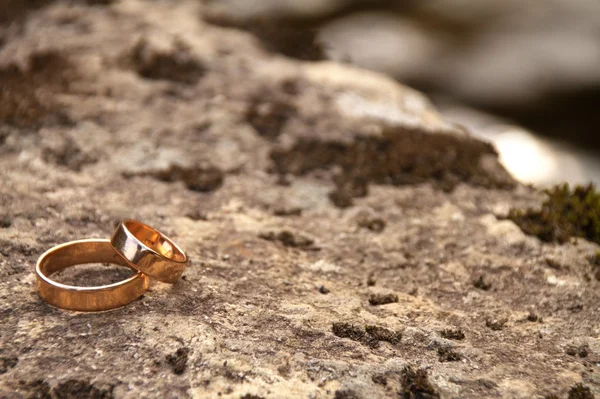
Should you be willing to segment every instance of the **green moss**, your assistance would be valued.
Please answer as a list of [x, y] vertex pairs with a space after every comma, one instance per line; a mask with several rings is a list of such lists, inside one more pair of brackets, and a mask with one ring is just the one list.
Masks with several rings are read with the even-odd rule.
[[441, 347], [437, 350], [439, 361], [442, 362], [452, 362], [459, 361], [463, 358], [462, 357], [459, 353], [448, 347]]
[[583, 384], [579, 383], [572, 387], [568, 395], [568, 399], [594, 399], [595, 397], [589, 387], [583, 385]]
[[398, 396], [403, 399], [414, 399], [418, 398], [425, 399], [440, 399], [440, 394], [435, 389], [428, 379], [427, 371], [423, 369], [414, 369], [407, 365], [402, 371], [401, 384], [401, 390], [398, 392]]
[[462, 330], [458, 329], [445, 329], [440, 332], [441, 336], [446, 339], [461, 340], [465, 339], [465, 335]]
[[332, 325], [332, 332], [337, 336], [341, 338], [347, 338], [357, 342], [359, 342], [369, 347], [374, 348], [379, 347], [379, 341], [374, 337], [369, 334], [362, 328], [353, 324], [344, 322], [334, 322]]
[[534, 235], [544, 241], [562, 243], [566, 242], [572, 237], [580, 237], [600, 244], [600, 195], [593, 184], [585, 186], [576, 186], [572, 191], [567, 183], [545, 191], [548, 197], [544, 202], [541, 209], [530, 209], [526, 210], [512, 209], [507, 217], [515, 222], [526, 234]]
[[386, 328], [378, 326], [372, 325], [366, 325], [365, 328], [365, 332], [375, 339], [379, 341], [384, 341], [388, 342], [392, 344], [398, 344], [401, 340], [402, 336], [401, 332], [392, 331]]
[[180, 375], [184, 373], [187, 367], [188, 357], [190, 350], [186, 347], [179, 348], [175, 353], [166, 356], [167, 363], [171, 366], [173, 373]]
[[600, 251], [594, 255], [590, 257], [590, 263], [595, 266], [600, 266]]
[[[347, 141], [333, 140], [326, 136], [311, 137], [307, 131], [292, 132], [299, 137], [293, 146], [275, 147], [270, 154], [273, 165], [272, 171], [281, 175], [291, 175], [302, 176], [316, 170], [330, 170], [334, 168], [341, 172], [332, 178], [335, 188], [329, 195], [330, 200], [339, 208], [351, 207], [353, 199], [368, 195], [369, 184], [381, 184], [398, 186], [430, 182], [440, 189], [450, 191], [462, 182], [477, 186], [510, 189], [516, 184], [504, 171], [497, 170], [493, 172], [484, 167], [484, 159], [496, 157], [496, 152], [490, 144], [451, 134], [433, 134], [423, 130], [384, 126], [381, 135], [349, 134]], [[325, 113], [320, 117], [328, 118]]]
[[375, 306], [388, 304], [393, 303], [397, 303], [399, 299], [397, 294], [370, 294], [369, 299], [369, 303], [371, 306]]

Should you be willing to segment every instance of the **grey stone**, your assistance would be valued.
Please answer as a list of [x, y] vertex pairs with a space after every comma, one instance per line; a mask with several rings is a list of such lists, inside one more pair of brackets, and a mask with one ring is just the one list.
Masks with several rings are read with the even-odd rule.
[[[393, 397], [427, 392], [430, 397], [539, 397], [552, 393], [564, 394], [579, 381], [599, 392], [586, 362], [595, 357], [598, 319], [596, 282], [585, 279], [587, 259], [598, 247], [584, 241], [556, 248], [524, 235], [513, 223], [496, 218], [497, 209], [539, 204], [540, 193], [515, 183], [498, 163], [493, 148], [444, 120], [424, 96], [379, 74], [332, 63], [304, 63], [265, 53], [248, 33], [202, 23], [198, 2], [142, 2], [133, 0], [94, 5], [57, 3], [29, 12], [19, 32], [13, 29], [0, 53], [2, 93], [0, 135], [0, 214], [6, 222], [0, 229], [0, 359], [0, 397], [181, 397], [270, 398]], [[186, 250], [191, 260], [182, 280], [172, 286], [155, 282], [144, 297], [116, 311], [88, 314], [57, 310], [42, 302], [35, 292], [34, 262], [41, 253], [53, 245], [76, 239], [108, 236], [123, 217], [138, 218], [165, 232]], [[140, 37], [161, 48], [160, 78], [147, 78], [130, 62]], [[402, 338], [371, 345], [334, 335], [332, 324], [403, 333]], [[441, 363], [432, 343], [447, 328], [462, 329], [466, 338], [452, 343], [463, 360]], [[182, 73], [180, 49], [203, 70], [191, 69], [194, 78], [165, 79], [165, 67]], [[375, 215], [386, 224], [379, 233], [356, 225], [359, 214]], [[591, 352], [585, 359], [567, 355], [562, 348], [569, 342], [586, 342]], [[493, 276], [495, 290], [481, 291], [472, 286], [473, 275]], [[370, 307], [369, 296], [381, 293], [397, 295], [398, 301]], [[544, 260], [558, 254], [569, 269], [551, 270]], [[486, 328], [486, 319], [507, 318], [502, 331]], [[201, 171], [203, 191], [189, 186], [190, 175]], [[544, 323], [521, 322], [533, 308]], [[101, 272], [86, 279], [89, 284], [107, 283]], [[219, 170], [222, 182], [207, 178], [206, 170]], [[568, 311], [573, 301], [583, 305], [578, 314]], [[371, 274], [377, 281], [375, 288], [365, 284]], [[314, 288], [323, 285], [330, 291], [326, 296]], [[280, 214], [285, 207], [303, 211]]]

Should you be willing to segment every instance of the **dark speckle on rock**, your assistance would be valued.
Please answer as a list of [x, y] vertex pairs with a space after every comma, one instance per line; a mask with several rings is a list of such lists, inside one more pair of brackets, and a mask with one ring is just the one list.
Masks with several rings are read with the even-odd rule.
[[40, 379], [29, 381], [19, 381], [18, 388], [20, 392], [27, 393], [26, 397], [34, 399], [54, 399], [51, 393], [51, 388], [49, 384], [45, 381]]
[[447, 347], [439, 347], [437, 351], [439, 361], [442, 362], [451, 362], [460, 361], [463, 357], [457, 352], [451, 348]]
[[0, 254], [7, 257], [11, 256], [15, 254], [21, 254], [25, 256], [32, 256], [36, 249], [29, 246], [30, 245], [18, 243], [10, 240], [4, 240], [0, 238]]
[[168, 168], [163, 170], [158, 170], [150, 173], [150, 175], [161, 181], [169, 182], [182, 181], [191, 191], [206, 192], [210, 192], [218, 188], [222, 185], [224, 178], [224, 173], [215, 167], [198, 165], [187, 167], [176, 165], [172, 165]]
[[[543, 209], [543, 194], [512, 179], [503, 168], [494, 148], [445, 118], [425, 96], [381, 74], [336, 62], [302, 62], [266, 51], [249, 32], [205, 23], [207, 8], [228, 3], [268, 3], [260, 0], [226, 1], [10, 0], [0, 5], [0, 15], [21, 15], [0, 23], [0, 217], [0, 260], [0, 359], [0, 397], [79, 398], [115, 396], [181, 398], [193, 396], [240, 399], [244, 394], [274, 398], [346, 395], [416, 399], [447, 397], [467, 399], [540, 396], [555, 392], [564, 399], [576, 380], [555, 377], [580, 374], [585, 386], [595, 393], [593, 329], [600, 324], [595, 281], [586, 281], [599, 267], [586, 260], [599, 249], [582, 237], [556, 246], [527, 238], [509, 222], [494, 216], [499, 209]], [[52, 308], [36, 295], [34, 265], [39, 255], [56, 244], [89, 237], [109, 237], [119, 219], [131, 217], [158, 224], [194, 259], [177, 285], [153, 283], [144, 298], [109, 312], [81, 313]], [[71, 268], [72, 283], [93, 283], [107, 277], [104, 264]], [[461, 24], [428, 14], [426, 26], [462, 27], [448, 34], [458, 49], [471, 42]], [[435, 350], [467, 335], [454, 350], [469, 362], [440, 363]], [[594, 196], [573, 203], [572, 188], [562, 211], [574, 205], [591, 212], [575, 212], [592, 222]], [[484, 317], [508, 316], [515, 327], [494, 333]], [[325, 0], [318, 7], [354, 3], [370, 9], [374, 1]], [[298, 41], [273, 37], [290, 54], [299, 55]], [[523, 321], [531, 309], [547, 317], [543, 326]], [[297, 10], [309, 2], [280, 0], [276, 7]], [[549, 257], [566, 263], [556, 274], [543, 261]], [[481, 274], [492, 289], [482, 292], [471, 284]], [[552, 285], [547, 278], [550, 272], [570, 284]], [[578, 357], [583, 340], [590, 345], [587, 358]], [[452, 326], [460, 333], [439, 334], [440, 329]], [[565, 354], [568, 343], [576, 346], [575, 357]], [[540, 0], [531, 8], [540, 11], [547, 2]], [[502, 373], [489, 374], [491, 363]], [[89, 4], [113, 1], [111, 6]], [[314, 40], [314, 33], [298, 38]]]
[[378, 233], [383, 231], [385, 229], [386, 223], [382, 218], [367, 218], [365, 219], [361, 219], [359, 222], [359, 226]]
[[326, 294], [330, 293], [330, 290], [326, 287], [323, 285], [322, 285], [318, 287], [318, 291], [322, 294]]
[[43, 126], [62, 125], [69, 125], [71, 121], [66, 111], [59, 101], [48, 95], [45, 96], [41, 93], [67, 93], [78, 78], [78, 71], [71, 61], [62, 53], [55, 51], [40, 51], [31, 54], [28, 68], [24, 68], [15, 63], [11, 63], [0, 67], [0, 121], [12, 126], [29, 129]]
[[295, 112], [295, 108], [289, 95], [285, 95], [280, 91], [266, 91], [260, 93], [250, 102], [250, 106], [246, 114], [246, 119], [259, 135], [273, 141], [281, 134], [286, 122]]
[[429, 381], [428, 376], [426, 371], [422, 369], [415, 369], [410, 366], [408, 366], [403, 369], [401, 379], [401, 391], [399, 392], [399, 396], [404, 399], [434, 399], [441, 398], [439, 394]]
[[367, 286], [374, 286], [376, 285], [376, 281], [374, 273], [370, 273], [367, 278]]
[[207, 221], [208, 217], [206, 213], [198, 209], [195, 209], [185, 214], [185, 216], [195, 221]]
[[350, 323], [342, 322], [334, 322], [332, 325], [332, 332], [337, 336], [341, 338], [347, 338], [361, 343], [372, 348], [378, 347], [379, 343], [377, 339], [366, 333], [364, 329], [358, 326], [354, 325]]
[[89, 382], [75, 379], [70, 379], [60, 383], [54, 388], [51, 391], [54, 397], [58, 399], [83, 398], [111, 399], [114, 398], [113, 392], [114, 386], [110, 386], [106, 388], [101, 388]]
[[392, 344], [396, 344], [400, 342], [402, 337], [402, 333], [400, 332], [393, 331], [389, 329], [383, 327], [372, 325], [365, 326], [365, 331], [371, 336], [379, 341], [384, 341], [388, 342]]
[[18, 362], [18, 358], [16, 357], [0, 357], [0, 375], [5, 373], [10, 369], [16, 366]]
[[384, 305], [386, 304], [395, 303], [399, 301], [398, 295], [394, 294], [370, 294], [369, 297], [369, 304], [372, 306]]
[[589, 346], [590, 345], [585, 344], [577, 346], [578, 345], [568, 345], [565, 349], [565, 351], [568, 355], [573, 356], [578, 356], [582, 358], [583, 358], [587, 357], [590, 351]]
[[465, 337], [465, 335], [461, 329], [445, 329], [440, 332], [440, 334], [443, 338], [455, 340], [463, 340]]
[[8, 228], [12, 226], [12, 219], [7, 215], [0, 215], [0, 228]]
[[177, 349], [175, 353], [167, 355], [166, 358], [167, 363], [170, 365], [174, 374], [180, 375], [184, 373], [187, 367], [188, 356], [190, 351], [189, 348], [184, 347]]
[[572, 312], [575, 313], [580, 313], [583, 309], [583, 304], [579, 303], [575, 303], [573, 304], [568, 306], [567, 309]]
[[334, 395], [334, 399], [362, 399], [355, 391], [346, 389], [341, 389], [336, 391]]
[[527, 317], [527, 321], [532, 322], [542, 322], [542, 318], [540, 317], [536, 314], [532, 312], [530, 312]]
[[274, 208], [273, 214], [277, 216], [300, 216], [302, 213], [303, 209], [299, 207], [279, 207], [275, 209]]
[[299, 26], [294, 22], [286, 19], [276, 22], [268, 19], [256, 18], [250, 21], [245, 21], [234, 18], [227, 18], [224, 14], [213, 14], [204, 15], [204, 21], [220, 26], [233, 27], [249, 31], [261, 41], [262, 45], [266, 50], [283, 54], [290, 57], [302, 60], [313, 61], [325, 59], [325, 51], [324, 46], [318, 41], [318, 31], [316, 27], [309, 29], [305, 27]]
[[363, 328], [350, 323], [340, 322], [335, 322], [332, 326], [332, 332], [337, 336], [343, 338], [348, 338], [354, 341], [360, 342], [367, 346], [374, 348], [379, 346], [379, 341], [384, 341], [394, 345], [399, 344], [402, 338], [402, 333], [398, 331], [393, 331], [384, 327], [373, 325], [368, 325]]
[[574, 385], [569, 391], [568, 395], [568, 399], [594, 399], [595, 397], [590, 388], [580, 383]]
[[563, 268], [563, 266], [560, 262], [555, 259], [549, 257], [545, 259], [546, 264], [551, 268], [557, 270], [559, 270]]
[[594, 276], [597, 281], [600, 281], [600, 250], [593, 255], [588, 258], [589, 261], [592, 266], [592, 272]]
[[259, 234], [259, 237], [265, 240], [270, 241], [277, 241], [284, 245], [284, 246], [304, 249], [312, 247], [314, 243], [314, 240], [298, 233], [296, 233], [286, 230], [278, 232], [268, 232]]
[[503, 329], [507, 321], [507, 319], [503, 318], [501, 319], [486, 319], [485, 323], [487, 327], [494, 331], [499, 331]]
[[353, 204], [352, 195], [345, 191], [341, 189], [336, 189], [328, 194], [328, 196], [331, 201], [336, 207], [344, 209], [352, 206]]
[[62, 137], [60, 141], [54, 140], [53, 142], [53, 146], [45, 146], [42, 158], [46, 162], [66, 167], [74, 171], [79, 172], [85, 166], [97, 162], [98, 158], [93, 154], [88, 153], [84, 151], [70, 138], [66, 137]]
[[480, 275], [473, 283], [474, 287], [486, 291], [490, 290], [491, 286], [492, 286], [491, 283], [490, 283], [485, 280], [483, 275]]
[[383, 374], [375, 374], [371, 376], [373, 382], [379, 385], [383, 386], [387, 386], [388, 382], [386, 376]]
[[171, 49], [167, 50], [159, 49], [153, 46], [151, 42], [142, 38], [133, 47], [130, 55], [130, 59], [137, 73], [144, 78], [156, 80], [168, 80], [181, 83], [194, 84], [203, 76], [205, 71], [202, 65], [191, 53], [191, 51], [185, 43], [179, 40], [174, 41]]

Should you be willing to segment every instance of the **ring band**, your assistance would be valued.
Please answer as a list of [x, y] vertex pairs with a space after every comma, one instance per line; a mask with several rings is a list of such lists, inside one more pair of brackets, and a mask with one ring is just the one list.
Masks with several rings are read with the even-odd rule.
[[149, 285], [149, 278], [140, 272], [125, 280], [110, 285], [84, 287], [67, 285], [56, 282], [48, 277], [54, 273], [74, 265], [90, 263], [110, 263], [130, 267], [125, 261], [114, 252], [109, 240], [101, 239], [88, 239], [69, 242], [53, 247], [40, 256], [36, 264], [37, 286], [39, 296], [48, 303], [59, 308], [82, 311], [99, 311], [112, 309], [126, 305], [141, 296], [147, 289]]
[[114, 249], [118, 253], [134, 268], [149, 276], [168, 283], [175, 283], [184, 271], [187, 263], [187, 258], [183, 250], [167, 237], [156, 230], [138, 221], [127, 219], [120, 223], [116, 229], [111, 239], [111, 243]]

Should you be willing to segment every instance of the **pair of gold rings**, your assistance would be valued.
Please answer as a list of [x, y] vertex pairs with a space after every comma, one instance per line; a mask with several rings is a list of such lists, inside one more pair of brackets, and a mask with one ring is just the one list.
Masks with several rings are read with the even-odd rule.
[[[59, 308], [82, 311], [99, 311], [112, 309], [126, 305], [141, 296], [149, 287], [149, 277], [168, 283], [175, 283], [184, 271], [187, 263], [186, 253], [170, 239], [156, 230], [140, 222], [128, 219], [119, 224], [110, 240], [106, 239], [86, 239], [69, 242], [52, 248], [41, 255], [36, 264], [37, 286], [39, 296], [48, 303]], [[110, 285], [84, 287], [61, 284], [49, 278], [52, 274], [71, 266], [91, 263], [110, 263], [130, 267], [138, 273], [125, 280]]]

